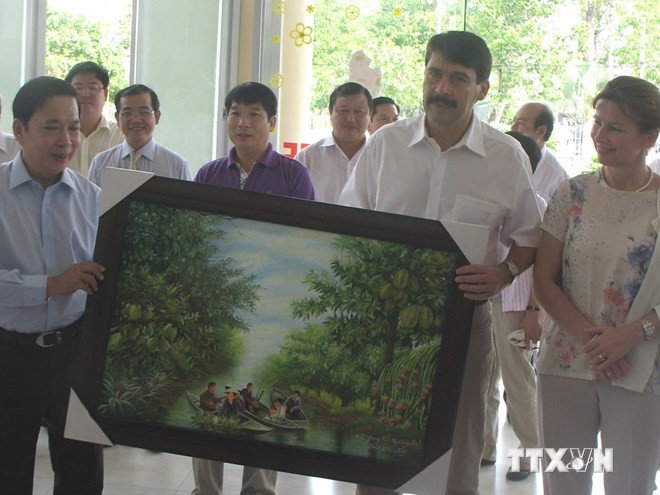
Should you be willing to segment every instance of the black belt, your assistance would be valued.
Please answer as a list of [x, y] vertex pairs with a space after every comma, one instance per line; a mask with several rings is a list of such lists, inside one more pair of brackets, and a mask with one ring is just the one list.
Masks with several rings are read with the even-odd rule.
[[0, 328], [0, 344], [10, 344], [28, 346], [35, 346], [43, 348], [48, 348], [57, 346], [66, 342], [74, 338], [78, 333], [81, 321], [80, 319], [67, 326], [41, 334], [27, 333], [12, 331]]

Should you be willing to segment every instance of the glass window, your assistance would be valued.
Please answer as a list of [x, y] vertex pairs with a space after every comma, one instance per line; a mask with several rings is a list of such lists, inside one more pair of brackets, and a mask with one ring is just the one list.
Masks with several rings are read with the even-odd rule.
[[215, 0], [196, 0], [192, 2], [183, 2], [176, 0], [141, 0], [138, 4], [135, 47], [134, 80], [147, 85], [156, 91], [160, 99], [162, 116], [155, 135], [158, 142], [177, 152], [186, 158], [194, 175], [201, 166], [217, 156], [218, 150], [217, 140], [223, 141], [225, 134], [221, 108], [226, 86], [231, 83], [226, 78], [230, 62], [222, 58], [227, 50], [232, 46], [227, 38], [227, 26], [222, 24], [223, 8], [228, 22], [232, 14], [227, 11], [229, 2], [219, 2]]
[[114, 94], [129, 84], [130, 45], [131, 37], [131, 0], [87, 0], [83, 2], [75, 0], [47, 0], [46, 39], [45, 74], [64, 78], [72, 66], [80, 62], [91, 61], [103, 66], [108, 71], [110, 78], [109, 95], [104, 112], [108, 120], [114, 120], [115, 109], [114, 104]]
[[12, 107], [14, 96], [24, 81], [36, 73], [35, 63], [38, 58], [37, 53], [39, 36], [34, 36], [36, 20], [36, 11], [37, 3], [32, 0], [0, 0], [0, 30], [1, 34], [0, 49], [0, 60], [2, 60], [2, 77], [0, 77], [0, 96], [2, 96], [2, 112], [0, 116], [0, 130], [11, 133], [13, 120]]
[[[112, 61], [117, 84], [135, 80], [153, 86], [163, 101], [163, 116], [156, 139], [187, 157], [194, 171], [208, 160], [225, 154], [228, 146], [222, 115], [223, 96], [237, 81], [258, 80], [279, 91], [278, 151], [292, 155], [303, 146], [328, 134], [330, 128], [327, 108], [329, 95], [335, 86], [351, 79], [365, 84], [375, 96], [390, 96], [398, 102], [405, 117], [422, 112], [421, 87], [425, 43], [432, 34], [449, 29], [468, 29], [485, 38], [493, 54], [494, 64], [489, 95], [477, 108], [480, 117], [501, 130], [508, 130], [517, 107], [528, 100], [544, 100], [554, 108], [557, 124], [548, 146], [556, 151], [572, 174], [590, 167], [593, 155], [588, 129], [592, 111], [590, 100], [605, 81], [619, 74], [637, 75], [659, 84], [660, 64], [657, 47], [660, 43], [660, 11], [655, 0], [539, 0], [532, 3], [521, 0], [264, 0], [257, 2], [237, 2], [158, 0], [24, 0], [20, 2], [4, 0], [2, 12], [4, 31], [0, 48], [6, 68], [0, 90], [12, 95], [25, 77], [38, 73], [38, 50], [24, 51], [30, 42], [39, 44], [39, 36], [30, 37], [20, 30], [25, 16], [38, 18], [37, 6], [47, 2], [49, 8], [46, 71], [60, 76], [66, 64], [61, 57], [75, 54], [80, 46], [101, 58]], [[85, 16], [85, 29], [70, 30], [70, 16]], [[133, 46], [126, 45], [132, 20]], [[136, 18], [131, 20], [130, 9], [134, 3]], [[99, 12], [113, 20], [106, 24]], [[88, 44], [96, 38], [98, 42], [92, 49]], [[67, 49], [64, 41], [76, 43]], [[132, 53], [128, 62], [125, 51]]]
[[[413, 116], [422, 111], [421, 86], [425, 43], [434, 33], [452, 29], [465, 29], [481, 35], [489, 45], [494, 61], [489, 96], [476, 107], [478, 115], [496, 128], [508, 131], [518, 106], [532, 99], [548, 102], [555, 112], [556, 127], [548, 146], [556, 151], [569, 171], [574, 174], [591, 167], [593, 153], [588, 131], [592, 113], [590, 101], [605, 81], [617, 75], [626, 74], [643, 77], [657, 84], [660, 78], [660, 61], [656, 47], [660, 41], [660, 11], [652, 0], [616, 0], [593, 0], [587, 3], [576, 0], [539, 0], [532, 3], [520, 0], [379, 0], [358, 2], [347, 0], [317, 0], [313, 2], [286, 1], [285, 18], [280, 38], [282, 45], [282, 74], [292, 70], [304, 75], [304, 81], [294, 85], [297, 98], [307, 99], [306, 104], [291, 114], [284, 104], [280, 112], [281, 119], [301, 121], [299, 127], [282, 136], [280, 150], [287, 152], [324, 137], [330, 132], [327, 98], [334, 87], [349, 80], [363, 83], [376, 96], [389, 96], [399, 103], [403, 116]], [[283, 102], [291, 79], [284, 77], [281, 93]], [[292, 44], [291, 36], [299, 43], [298, 54], [284, 47]], [[302, 26], [300, 33], [290, 31], [287, 25]], [[303, 55], [305, 48], [311, 52], [309, 60]]]

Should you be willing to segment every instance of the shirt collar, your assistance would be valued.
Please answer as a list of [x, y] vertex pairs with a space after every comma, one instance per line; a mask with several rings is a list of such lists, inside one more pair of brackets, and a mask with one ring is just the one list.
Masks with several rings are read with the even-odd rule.
[[97, 127], [97, 130], [102, 128], [106, 128], [109, 129], [109, 122], [106, 117], [102, 114], [101, 117], [99, 124]]
[[330, 135], [325, 138], [321, 146], [324, 147], [329, 147], [334, 146], [338, 147], [334, 138], [334, 136], [331, 132]]
[[[464, 147], [485, 158], [485, 153], [482, 123], [473, 111], [469, 127], [459, 141], [449, 149], [457, 149]], [[415, 145], [425, 139], [431, 139], [428, 134], [425, 125], [425, 114], [421, 114], [418, 118], [409, 146]]]
[[[22, 152], [19, 152], [12, 161], [10, 178], [9, 181], [9, 191], [27, 182], [33, 182], [37, 183], [30, 175], [22, 159]], [[75, 182], [72, 176], [75, 172], [68, 168], [65, 168], [57, 184], [64, 184], [72, 189], [76, 189]]]
[[133, 151], [138, 151], [141, 155], [141, 156], [153, 161], [155, 153], [156, 145], [155, 139], [152, 138], [148, 143], [138, 150], [135, 150], [124, 140], [121, 145], [121, 159], [128, 158]]
[[[276, 153], [274, 152], [272, 144], [269, 141], [266, 151], [262, 157], [254, 164], [260, 163], [267, 167], [273, 167], [277, 165], [277, 160]], [[230, 151], [228, 157], [227, 163], [227, 167], [234, 165], [239, 166], [237, 160], [236, 147], [233, 147]]]
[[[331, 134], [325, 138], [321, 145], [323, 147], [336, 147], [338, 151], [342, 153], [344, 157], [348, 158], [344, 152], [339, 146], [334, 138], [334, 136], [331, 132]], [[368, 139], [367, 140], [366, 136], [361, 146], [358, 151], [354, 156], [359, 156], [361, 152], [364, 148]]]

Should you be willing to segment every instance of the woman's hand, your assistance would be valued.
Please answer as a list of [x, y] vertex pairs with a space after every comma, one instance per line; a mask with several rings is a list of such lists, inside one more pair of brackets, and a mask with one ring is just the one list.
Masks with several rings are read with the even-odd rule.
[[626, 357], [633, 348], [639, 343], [637, 334], [627, 325], [620, 327], [600, 327], [586, 328], [585, 333], [590, 337], [583, 347], [587, 360], [593, 368], [599, 378], [611, 381], [622, 377], [630, 370], [630, 365]]

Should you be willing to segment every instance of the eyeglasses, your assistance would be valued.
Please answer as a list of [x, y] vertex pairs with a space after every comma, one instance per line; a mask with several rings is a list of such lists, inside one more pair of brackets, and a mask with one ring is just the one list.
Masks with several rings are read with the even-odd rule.
[[97, 93], [103, 90], [105, 88], [101, 85], [97, 84], [86, 85], [88, 86], [79, 85], [75, 85], [73, 86], [76, 92], [81, 94], [85, 92], [86, 91], [90, 94]]
[[156, 112], [153, 110], [142, 109], [137, 111], [129, 110], [123, 110], [119, 112], [119, 116], [123, 119], [128, 120], [136, 116], [140, 118], [140, 119], [144, 119], [148, 118]]

